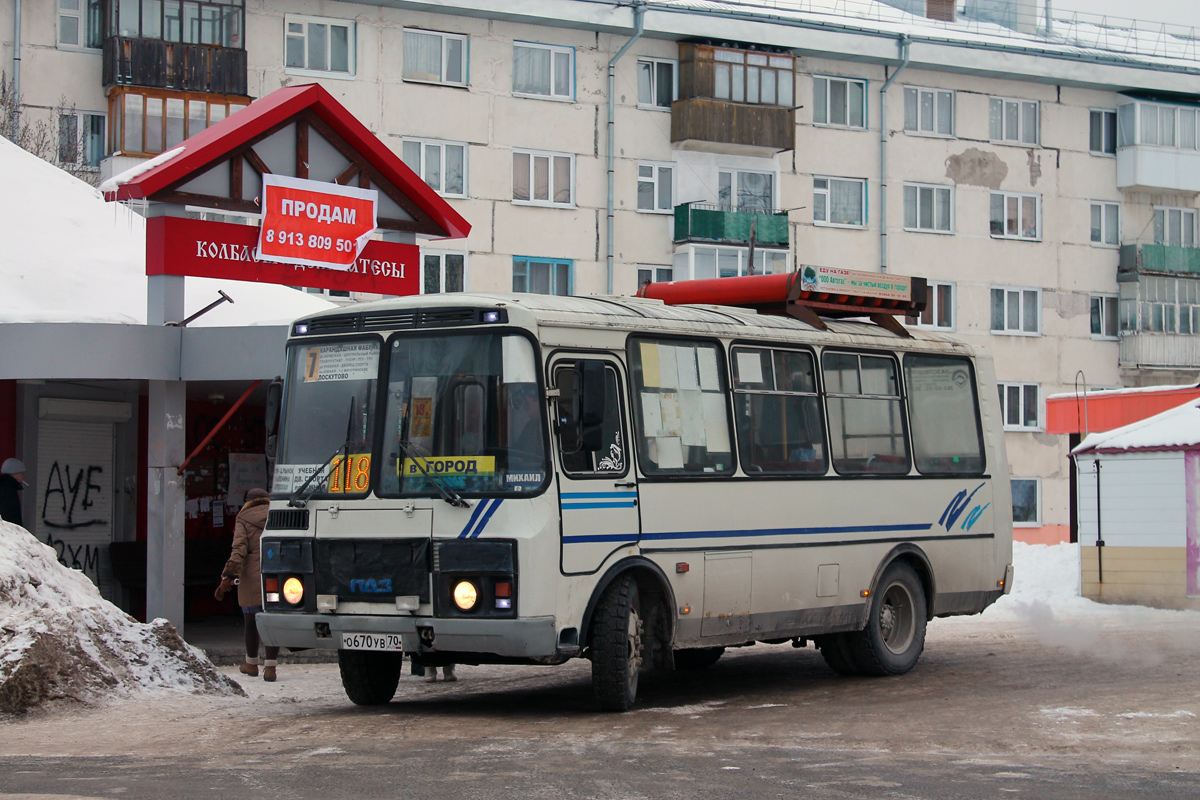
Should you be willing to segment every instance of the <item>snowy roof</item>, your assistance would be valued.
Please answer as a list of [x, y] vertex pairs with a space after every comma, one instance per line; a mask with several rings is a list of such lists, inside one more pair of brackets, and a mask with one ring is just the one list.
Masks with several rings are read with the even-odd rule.
[[1197, 29], [1185, 26], [1078, 12], [1054, 12], [1048, 33], [1043, 3], [1036, 6], [1035, 32], [1023, 33], [985, 19], [986, 14], [965, 15], [960, 7], [954, 22], [932, 20], [919, 13], [910, 13], [897, 6], [925, 9], [924, 1], [908, 4], [895, 0], [890, 3], [870, 0], [655, 0], [649, 5], [695, 10], [703, 13], [766, 16], [782, 21], [804, 21], [898, 35], [905, 33], [923, 38], [986, 45], [1003, 45], [1071, 56], [1103, 56], [1106, 60], [1163, 65], [1173, 63], [1195, 69], [1200, 63], [1200, 41]]
[[1200, 397], [1153, 416], [1106, 432], [1090, 434], [1072, 451], [1072, 455], [1098, 451], [1103, 452], [1149, 450], [1180, 450], [1200, 447]]
[[[0, 323], [65, 322], [146, 323], [147, 279], [145, 272], [145, 220], [124, 205], [105, 202], [94, 188], [0, 137], [0, 172], [5, 178], [6, 191], [0, 194], [0, 219], [4, 219], [5, 240], [0, 252]], [[236, 302], [223, 304], [191, 324], [200, 327], [288, 324], [298, 316], [334, 307], [329, 301], [283, 286], [237, 281], [185, 277], [186, 314], [193, 313], [218, 298], [218, 290], [224, 290]]]

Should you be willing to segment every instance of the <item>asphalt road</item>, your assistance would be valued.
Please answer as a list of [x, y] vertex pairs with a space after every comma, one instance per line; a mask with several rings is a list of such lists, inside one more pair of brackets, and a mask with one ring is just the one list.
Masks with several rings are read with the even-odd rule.
[[344, 699], [334, 665], [281, 666], [279, 682], [245, 681], [249, 699], [168, 695], [118, 701], [95, 708], [60, 709], [0, 723], [0, 797], [79, 798], [247, 797], [260, 798], [634, 798], [1088, 798], [1200, 798], [1200, 615], [1159, 613], [1113, 620], [1044, 618], [1000, 623], [981, 618], [933, 622], [923, 660], [910, 675], [885, 680], [834, 677], [815, 650], [763, 645], [729, 651], [716, 666], [698, 673], [644, 674], [637, 709], [625, 715], [595, 712], [586, 661], [558, 667], [460, 667], [460, 682], [432, 684], [404, 679], [395, 700], [384, 708], [360, 709]]

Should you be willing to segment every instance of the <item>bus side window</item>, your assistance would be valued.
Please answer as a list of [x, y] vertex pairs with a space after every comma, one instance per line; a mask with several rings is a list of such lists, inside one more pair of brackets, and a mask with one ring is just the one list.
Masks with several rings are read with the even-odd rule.
[[924, 474], [981, 474], [984, 469], [982, 429], [970, 360], [964, 358], [909, 354], [904, 362], [913, 448], [917, 469]]
[[821, 355], [830, 435], [831, 456], [835, 470], [841, 474], [907, 474], [910, 469], [896, 365], [892, 357], [826, 351]]
[[[604, 414], [600, 425], [599, 450], [589, 450], [585, 448], [567, 447], [568, 443], [563, 435], [559, 435], [559, 452], [564, 471], [570, 474], [602, 473], [606, 478], [626, 474], [628, 461], [626, 438], [622, 431], [618, 375], [611, 366], [605, 365], [603, 370], [604, 392]], [[555, 385], [561, 388], [572, 387], [577, 393], [580, 389], [578, 382], [570, 380], [569, 374], [575, 371], [575, 364], [559, 364], [555, 370]], [[575, 398], [565, 397], [559, 400], [564, 406]]]
[[820, 475], [826, 472], [824, 428], [812, 356], [807, 352], [743, 348], [733, 350], [735, 405], [740, 455], [744, 470], [750, 474], [797, 474]]

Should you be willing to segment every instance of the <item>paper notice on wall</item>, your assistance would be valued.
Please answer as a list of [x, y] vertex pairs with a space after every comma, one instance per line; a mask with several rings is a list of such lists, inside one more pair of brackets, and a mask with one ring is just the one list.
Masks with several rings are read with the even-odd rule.
[[658, 356], [660, 371], [660, 387], [667, 389], [673, 389], [678, 387], [677, 349], [674, 345], [658, 345]]
[[706, 446], [706, 430], [702, 400], [702, 392], [697, 391], [681, 391], [679, 395], [679, 405], [681, 420], [681, 441], [683, 445], [701, 447]]
[[643, 432], [646, 437], [657, 437], [662, 428], [662, 419], [660, 402], [658, 393], [644, 392], [640, 395], [642, 410]]
[[714, 348], [703, 347], [696, 349], [698, 360], [698, 366], [700, 389], [707, 391], [716, 391], [720, 390], [720, 385], [717, 356], [717, 352]]
[[725, 401], [725, 395], [720, 393], [702, 393], [702, 400], [707, 448], [710, 453], [727, 453], [731, 451]]
[[224, 527], [224, 504], [223, 500], [219, 502], [213, 503], [211, 507], [212, 511], [212, 521], [213, 527]]
[[677, 437], [665, 436], [656, 438], [658, 465], [659, 469], [682, 469], [684, 464], [681, 440]]
[[681, 432], [681, 421], [678, 397], [676, 393], [664, 393], [659, 395], [661, 422], [660, 434], [664, 436], [679, 436]]
[[655, 388], [660, 386], [660, 367], [658, 353], [658, 348], [656, 344], [643, 342], [639, 345], [642, 365], [642, 382], [645, 387]]
[[758, 351], [747, 352], [743, 351], [737, 351], [737, 374], [739, 383], [747, 383], [758, 384], [763, 382], [763, 378], [761, 357]]
[[212, 497], [207, 496], [199, 498], [199, 508], [201, 513], [209, 513], [212, 508]]
[[195, 499], [185, 501], [185, 513], [187, 518], [192, 519], [198, 518], [199, 514], [199, 501]]
[[678, 376], [678, 386], [681, 391], [699, 390], [699, 378], [696, 357], [697, 348], [689, 346], [687, 347], [677, 347], [676, 352]]
[[267, 490], [267, 463], [265, 455], [238, 453], [229, 453], [229, 480], [227, 492], [230, 499], [235, 506], [243, 503], [246, 492], [254, 488]]

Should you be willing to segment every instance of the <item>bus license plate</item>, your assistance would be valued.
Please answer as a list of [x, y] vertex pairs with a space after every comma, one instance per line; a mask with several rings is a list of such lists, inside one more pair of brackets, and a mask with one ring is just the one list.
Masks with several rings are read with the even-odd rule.
[[402, 651], [401, 635], [392, 633], [379, 634], [369, 633], [342, 633], [341, 648], [349, 650]]

